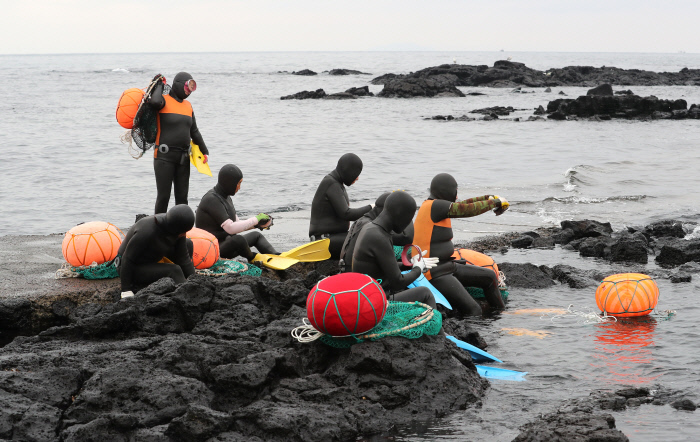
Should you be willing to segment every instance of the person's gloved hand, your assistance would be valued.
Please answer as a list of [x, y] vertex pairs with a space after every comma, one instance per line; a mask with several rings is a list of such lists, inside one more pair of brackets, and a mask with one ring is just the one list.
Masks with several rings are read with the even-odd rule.
[[508, 209], [510, 205], [506, 199], [505, 198], [494, 195], [496, 199], [496, 200], [500, 201], [498, 206], [494, 211], [497, 217], [498, 216], [504, 213]]
[[121, 298], [133, 297], [134, 295], [135, 294], [131, 291], [124, 291], [126, 292], [121, 292]]
[[269, 227], [271, 225], [272, 219], [268, 214], [263, 213], [259, 213], [255, 218], [259, 221], [258, 222], [254, 227], [259, 229], [262, 230], [265, 228]]
[[203, 157], [203, 164], [206, 164], [208, 161], [208, 155], [204, 154]]
[[416, 255], [411, 258], [411, 261], [414, 267], [420, 268], [422, 273], [426, 272], [437, 265], [439, 259], [435, 257], [425, 257], [427, 250], [422, 252], [420, 256]]

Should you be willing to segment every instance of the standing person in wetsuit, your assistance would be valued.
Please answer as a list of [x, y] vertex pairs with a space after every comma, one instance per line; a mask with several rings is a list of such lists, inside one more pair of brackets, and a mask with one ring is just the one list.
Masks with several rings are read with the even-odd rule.
[[261, 233], [256, 231], [242, 235], [242, 233], [257, 227], [261, 229], [269, 227], [272, 221], [269, 215], [262, 213], [245, 220], [240, 220], [237, 215], [231, 197], [237, 193], [240, 189], [243, 177], [241, 170], [233, 164], [227, 164], [220, 169], [218, 176], [218, 183], [203, 196], [196, 213], [196, 227], [207, 231], [214, 235], [219, 242], [220, 257], [229, 259], [242, 256], [252, 262], [256, 254], [249, 248], [254, 247], [262, 254], [278, 254]]
[[402, 191], [397, 191], [390, 194], [387, 198], [382, 212], [372, 221], [363, 227], [357, 239], [352, 260], [352, 271], [369, 275], [373, 278], [382, 280], [381, 284], [390, 300], [408, 302], [418, 301], [435, 308], [436, 302], [430, 290], [426, 287], [418, 287], [406, 290], [407, 286], [416, 280], [422, 272], [426, 272], [437, 263], [437, 259], [416, 256], [412, 257], [413, 269], [408, 273], [402, 274], [394, 254], [392, 242], [392, 231], [404, 231], [410, 223], [416, 211], [416, 202], [410, 195]]
[[[195, 272], [191, 257], [186, 232], [192, 229], [195, 219], [194, 212], [186, 205], [176, 205], [165, 214], [159, 214], [145, 217], [136, 222], [129, 230], [118, 251], [118, 259], [117, 268], [121, 281], [122, 297], [133, 296], [133, 293], [164, 277], [171, 277], [178, 285]], [[165, 257], [169, 262], [163, 262]]]
[[330, 242], [329, 249], [332, 259], [339, 259], [341, 249], [350, 226], [350, 221], [355, 221], [373, 208], [369, 205], [358, 208], [350, 208], [348, 195], [345, 186], [350, 186], [356, 182], [363, 168], [363, 164], [360, 158], [352, 153], [346, 153], [339, 159], [335, 170], [325, 176], [318, 187], [312, 202], [309, 234], [311, 241], [329, 238]]
[[[175, 194], [175, 204], [187, 204], [190, 172], [189, 155], [191, 140], [198, 145], [204, 156], [204, 164], [208, 161], [209, 152], [199, 131], [191, 104], [186, 99], [196, 88], [196, 84], [191, 75], [185, 72], [180, 72], [175, 77], [169, 95], [163, 95], [164, 81], [156, 85], [150, 98], [149, 105], [159, 111], [157, 118], [157, 124], [156, 147], [154, 153], [154, 168], [156, 180], [157, 195], [155, 207], [155, 214], [166, 212], [173, 185]], [[161, 77], [159, 73], [156, 78]]]
[[468, 293], [464, 286], [471, 286], [483, 289], [486, 299], [491, 307], [501, 309], [505, 307], [498, 285], [498, 279], [492, 270], [472, 265], [455, 263], [452, 256], [454, 252], [451, 218], [473, 217], [493, 209], [498, 216], [509, 208], [509, 203], [503, 198], [491, 194], [456, 202], [458, 186], [455, 178], [445, 172], [434, 176], [430, 186], [430, 196], [420, 207], [415, 222], [414, 243], [427, 252], [426, 256], [438, 258], [440, 263], [425, 275], [432, 283], [460, 313], [470, 315], [480, 315], [482, 311], [480, 306]]
[[[377, 199], [373, 208], [359, 219], [353, 223], [345, 239], [340, 255], [340, 268], [341, 272], [350, 272], [352, 265], [352, 259], [357, 238], [360, 233], [362, 228], [368, 223], [374, 220], [383, 210], [386, 199], [392, 192], [386, 192]], [[407, 228], [401, 233], [392, 232], [392, 242], [394, 246], [402, 246], [413, 243], [413, 222], [411, 222]]]

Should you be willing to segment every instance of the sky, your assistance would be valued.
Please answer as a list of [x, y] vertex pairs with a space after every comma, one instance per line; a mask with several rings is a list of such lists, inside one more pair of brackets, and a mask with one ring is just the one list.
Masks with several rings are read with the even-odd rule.
[[700, 0], [477, 0], [352, 0], [163, 0], [0, 0], [0, 54], [187, 52], [291, 51], [439, 50], [448, 51], [487, 51], [504, 49], [508, 51], [588, 52], [700, 52], [700, 39], [697, 35]]

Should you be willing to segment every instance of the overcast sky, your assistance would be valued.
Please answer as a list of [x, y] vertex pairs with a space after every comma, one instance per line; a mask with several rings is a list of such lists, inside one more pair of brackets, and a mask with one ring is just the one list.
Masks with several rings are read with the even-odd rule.
[[299, 51], [356, 51], [406, 49], [459, 51], [484, 51], [504, 49], [508, 51], [623, 52], [700, 52], [699, 24], [700, 20], [700, 0], [477, 0], [371, 0], [190, 0], [138, 1], [116, 0], [0, 0], [0, 54], [151, 52]]

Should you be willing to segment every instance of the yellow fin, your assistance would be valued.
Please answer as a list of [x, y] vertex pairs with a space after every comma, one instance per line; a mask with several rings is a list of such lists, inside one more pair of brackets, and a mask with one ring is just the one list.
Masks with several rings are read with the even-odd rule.
[[190, 160], [191, 164], [195, 166], [198, 171], [203, 174], [213, 177], [208, 161], [207, 163], [203, 163], [204, 157], [198, 145], [191, 142], [191, 149]]
[[259, 264], [272, 269], [277, 270], [284, 270], [295, 264], [299, 262], [299, 260], [293, 258], [270, 254], [257, 254], [253, 259], [253, 264]]

